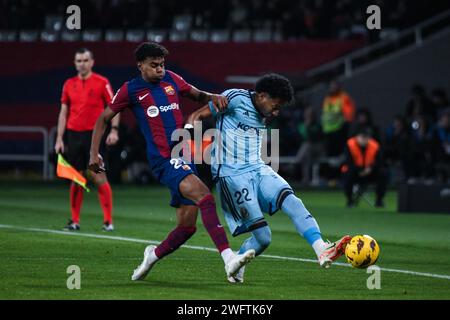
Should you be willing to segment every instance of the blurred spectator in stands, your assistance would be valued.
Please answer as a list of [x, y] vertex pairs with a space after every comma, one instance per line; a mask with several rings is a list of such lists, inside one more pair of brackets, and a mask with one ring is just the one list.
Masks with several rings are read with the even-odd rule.
[[243, 3], [239, 0], [234, 0], [231, 2], [232, 6], [230, 16], [229, 27], [232, 29], [237, 29], [248, 28], [249, 26], [249, 21], [248, 17], [249, 15], [249, 11], [245, 4]]
[[301, 121], [302, 113], [300, 108], [284, 108], [280, 113], [279, 117], [267, 119], [270, 128], [275, 128], [279, 129], [280, 139], [280, 155], [287, 156], [295, 156], [301, 142], [301, 138], [297, 128], [299, 122]]
[[379, 128], [374, 124], [373, 119], [372, 113], [368, 108], [364, 107], [357, 109], [354, 122], [352, 124], [350, 131], [350, 136], [354, 136], [355, 134], [357, 129], [363, 127], [367, 127], [371, 129], [372, 133], [372, 138], [373, 138], [379, 142], [381, 142], [380, 137], [381, 139]]
[[312, 175], [311, 173], [312, 165], [322, 157], [324, 152], [322, 141], [322, 128], [312, 107], [308, 106], [304, 111], [303, 116], [303, 122], [300, 122], [298, 126], [298, 131], [301, 138], [301, 144], [296, 155], [296, 161], [301, 167], [302, 183], [308, 186], [311, 182]]
[[406, 163], [410, 141], [410, 133], [409, 128], [404, 117], [400, 115], [396, 115], [391, 125], [387, 128], [385, 136], [385, 160], [387, 164], [391, 167], [397, 163], [400, 163], [404, 172]]
[[347, 206], [352, 207], [356, 205], [360, 197], [369, 184], [375, 183], [376, 187], [376, 196], [375, 207], [384, 207], [383, 200], [387, 186], [387, 174], [385, 169], [383, 168], [381, 146], [376, 140], [372, 138], [372, 133], [370, 128], [366, 127], [360, 127], [356, 132], [357, 135], [347, 140], [345, 153], [346, 157], [345, 163], [342, 167], [344, 190], [347, 200]]
[[409, 123], [411, 123], [419, 117], [424, 116], [426, 119], [426, 121], [435, 121], [436, 117], [436, 110], [430, 99], [429, 99], [423, 86], [419, 84], [415, 84], [411, 89], [411, 96], [406, 106], [406, 118]]
[[431, 93], [431, 102], [433, 103], [436, 114], [438, 120], [444, 112], [445, 113], [450, 112], [450, 103], [446, 93], [444, 89], [440, 88], [435, 88]]
[[351, 97], [342, 89], [340, 84], [336, 81], [332, 81], [329, 87], [329, 91], [323, 102], [321, 119], [322, 129], [324, 133], [326, 155], [329, 157], [333, 157], [338, 156], [343, 153], [346, 141], [350, 123], [354, 120], [355, 105]]
[[436, 133], [438, 141], [437, 152], [437, 162], [436, 166], [437, 176], [439, 180], [444, 183], [450, 183], [450, 111], [447, 111], [440, 116], [438, 124], [436, 129]]
[[436, 141], [434, 133], [429, 123], [424, 116], [420, 116], [410, 124], [411, 128], [411, 137], [407, 154], [405, 172], [408, 183], [415, 183], [419, 179], [425, 179], [426, 182], [430, 182], [435, 174], [435, 161]]
[[[449, 9], [448, 0], [433, 0], [433, 5], [429, 5], [429, 0], [408, 1], [404, 0], [374, 0], [370, 1], [350, 0], [327, 1], [323, 0], [301, 0], [297, 1], [287, 0], [238, 0], [234, 1], [222, 0], [209, 1], [205, 0], [188, 1], [170, 0], [82, 0], [74, 2], [82, 8], [82, 25], [87, 29], [93, 28], [114, 29], [141, 28], [171, 29], [175, 17], [181, 14], [191, 15], [194, 28], [222, 29], [229, 28], [274, 28], [281, 29], [285, 39], [300, 38], [304, 37], [319, 39], [340, 39], [352, 37], [355, 33], [354, 27], [365, 26], [366, 10], [369, 4], [377, 4], [381, 9], [383, 28], [404, 29]], [[33, 30], [45, 28], [46, 15], [64, 15], [70, 1], [42, 1], [20, 0], [0, 0], [0, 29]], [[370, 41], [378, 39], [378, 31], [372, 30], [368, 33]], [[355, 34], [362, 34], [359, 30]]]

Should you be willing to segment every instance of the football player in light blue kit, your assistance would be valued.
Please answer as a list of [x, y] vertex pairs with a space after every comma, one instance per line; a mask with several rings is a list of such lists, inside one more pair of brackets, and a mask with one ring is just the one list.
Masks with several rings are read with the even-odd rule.
[[[222, 207], [227, 223], [233, 236], [249, 232], [252, 236], [244, 241], [239, 252], [244, 252], [249, 249], [254, 249], [257, 255], [261, 254], [269, 245], [271, 241], [271, 231], [264, 217], [263, 212], [272, 215], [280, 209], [289, 216], [299, 234], [304, 237], [314, 250], [317, 256], [320, 266], [328, 268], [332, 262], [344, 253], [345, 245], [350, 241], [351, 237], [347, 235], [333, 243], [326, 242], [322, 239], [319, 227], [315, 219], [308, 211], [302, 202], [294, 193], [290, 185], [270, 167], [265, 164], [261, 158], [261, 147], [266, 118], [278, 116], [281, 107], [290, 103], [293, 98], [293, 90], [289, 80], [282, 76], [275, 74], [268, 74], [258, 80], [254, 91], [239, 89], [231, 89], [221, 93], [228, 98], [228, 108], [219, 114], [212, 105], [205, 106], [190, 115], [187, 122], [188, 126], [199, 120], [212, 116], [216, 118], [216, 127], [219, 131], [219, 137], [215, 139], [211, 154], [211, 165], [213, 177], [216, 182], [217, 191], [220, 195]], [[243, 282], [244, 266], [236, 275], [227, 279], [231, 282]]]

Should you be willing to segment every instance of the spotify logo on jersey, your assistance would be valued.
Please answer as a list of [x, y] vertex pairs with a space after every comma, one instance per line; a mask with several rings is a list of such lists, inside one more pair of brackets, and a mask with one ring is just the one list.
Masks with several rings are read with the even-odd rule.
[[159, 114], [159, 108], [156, 106], [151, 106], [149, 107], [148, 107], [147, 111], [147, 115], [152, 118], [158, 116]]

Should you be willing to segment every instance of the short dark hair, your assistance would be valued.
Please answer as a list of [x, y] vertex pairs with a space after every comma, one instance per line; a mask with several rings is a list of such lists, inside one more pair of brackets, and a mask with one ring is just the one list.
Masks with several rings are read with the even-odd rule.
[[134, 53], [136, 61], [139, 62], [145, 61], [144, 60], [149, 57], [152, 58], [166, 57], [169, 53], [169, 51], [163, 46], [155, 42], [144, 42], [139, 45], [136, 49]]
[[255, 87], [255, 91], [261, 93], [266, 93], [272, 98], [276, 99], [280, 99], [287, 103], [291, 103], [293, 100], [294, 92], [291, 84], [289, 80], [285, 77], [275, 73], [271, 73], [263, 76], [257, 81]]
[[93, 52], [87, 48], [85, 47], [81, 48], [80, 48], [74, 53], [77, 54], [83, 54], [88, 52], [90, 55], [91, 59], [95, 58], [94, 57]]

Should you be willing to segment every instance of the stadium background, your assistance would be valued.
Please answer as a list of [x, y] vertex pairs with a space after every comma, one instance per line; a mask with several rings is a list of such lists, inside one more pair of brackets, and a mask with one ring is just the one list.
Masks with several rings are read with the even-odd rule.
[[[448, 215], [429, 215], [425, 210], [406, 221], [404, 216], [397, 216], [397, 190], [405, 184], [427, 189], [449, 186], [448, 176], [435, 169], [450, 164], [449, 155], [438, 133], [439, 129], [449, 132], [442, 119], [450, 109], [450, 5], [445, 1], [367, 1], [342, 0], [204, 1], [183, 2], [170, 0], [50, 1], [0, 0], [0, 134], [1, 224], [58, 229], [69, 209], [63, 182], [55, 179], [54, 130], [59, 110], [59, 99], [64, 79], [74, 75], [73, 52], [80, 47], [89, 47], [95, 55], [95, 71], [109, 78], [114, 89], [137, 74], [132, 52], [139, 42], [149, 40], [161, 42], [171, 51], [166, 66], [202, 89], [218, 92], [230, 87], [250, 88], [257, 76], [270, 71], [281, 73], [291, 79], [296, 91], [296, 104], [285, 111], [272, 127], [281, 129], [281, 171], [288, 181], [300, 187], [301, 196], [324, 224], [333, 225], [324, 232], [334, 238], [342, 232], [366, 232], [381, 240], [382, 250], [391, 249], [381, 262], [391, 267], [442, 274], [448, 272], [448, 257], [433, 267], [426, 262], [449, 254]], [[337, 170], [326, 170], [332, 161], [321, 156], [317, 181], [302, 181], [300, 166], [293, 158], [303, 143], [298, 127], [304, 122], [304, 110], [311, 106], [319, 120], [329, 80], [338, 79], [347, 93], [355, 100], [356, 110], [369, 110], [373, 119], [372, 125], [379, 133], [379, 140], [385, 150], [396, 150], [399, 146], [389, 139], [397, 114], [404, 120], [408, 154], [385, 159], [390, 173], [390, 187], [384, 210], [376, 210], [364, 203], [353, 211], [346, 211]], [[146, 170], [144, 147], [131, 115], [125, 115], [120, 129], [121, 143], [109, 151], [109, 178], [117, 187], [116, 209], [123, 235], [148, 238], [150, 233], [139, 222], [145, 219], [162, 223], [150, 232], [152, 239], [162, 238], [173, 214], [165, 203], [157, 201], [156, 208], [161, 211], [151, 218], [144, 214], [146, 206], [137, 199], [167, 199], [167, 192], [156, 185]], [[419, 281], [412, 285], [413, 298], [449, 298], [448, 279]], [[254, 287], [250, 297], [282, 298], [351, 298], [351, 293], [316, 291], [311, 297], [282, 286], [273, 293], [261, 296]], [[281, 233], [271, 254], [299, 255], [289, 243], [294, 239], [282, 217], [273, 217], [274, 234]], [[19, 244], [13, 233], [4, 232], [5, 255], [17, 256], [17, 248], [24, 248], [35, 239], [41, 246], [39, 253], [46, 251], [44, 236], [31, 236]], [[79, 4], [82, 14], [82, 30], [73, 32], [65, 29], [66, 9], [69, 4]], [[381, 30], [366, 30], [366, 7], [375, 3], [381, 7]], [[380, 298], [407, 298], [406, 280], [392, 276], [392, 283], [400, 284]], [[32, 297], [65, 297], [63, 292], [39, 290], [39, 286], [53, 283], [51, 279], [42, 279], [30, 290]], [[88, 199], [82, 213], [86, 222], [94, 224], [98, 211], [94, 199]], [[10, 127], [41, 127], [46, 133], [44, 142], [40, 133], [9, 132]], [[106, 295], [101, 289], [87, 298], [134, 297], [126, 290], [123, 296]], [[405, 165], [407, 158], [420, 165], [413, 175], [408, 174]], [[27, 297], [26, 289], [9, 294], [4, 291], [1, 297]], [[198, 291], [194, 298], [219, 298], [223, 296]], [[183, 100], [183, 111], [187, 114], [198, 106]], [[200, 254], [195, 254], [186, 270], [195, 270]], [[434, 296], [418, 289], [422, 285], [435, 286]], [[200, 234], [193, 243], [207, 246], [206, 235]], [[142, 296], [149, 298], [171, 298], [152, 291]], [[141, 255], [140, 248], [133, 248], [135, 254], [120, 258], [131, 260]], [[392, 252], [415, 246], [410, 252], [397, 256]], [[128, 272], [130, 267], [122, 262], [118, 272]], [[309, 265], [306, 269], [314, 276], [321, 277]], [[419, 234], [425, 230], [430, 237], [425, 240]], [[61, 246], [72, 246], [61, 237]], [[102, 247], [94, 247], [95, 254], [101, 254]], [[224, 296], [232, 299], [235, 292], [228, 292]], [[42, 169], [42, 161], [48, 161], [48, 167]], [[301, 252], [306, 257], [309, 253], [306, 247]], [[283, 270], [291, 270], [292, 265], [285, 265]], [[145, 190], [134, 184], [150, 186]], [[364, 279], [364, 273], [359, 273], [358, 280]], [[375, 297], [365, 292], [363, 298]], [[265, 273], [267, 263], [259, 269]], [[179, 255], [189, 260], [186, 252]], [[7, 265], [15, 266], [12, 259]]]

